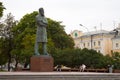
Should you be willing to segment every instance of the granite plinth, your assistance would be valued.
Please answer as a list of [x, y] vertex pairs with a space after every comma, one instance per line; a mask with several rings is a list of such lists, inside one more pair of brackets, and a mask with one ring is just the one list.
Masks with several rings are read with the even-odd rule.
[[54, 62], [52, 57], [48, 55], [42, 55], [38, 56], [33, 56], [31, 57], [30, 66], [30, 71], [35, 72], [49, 72], [53, 71], [53, 63], [54, 65], [53, 61]]

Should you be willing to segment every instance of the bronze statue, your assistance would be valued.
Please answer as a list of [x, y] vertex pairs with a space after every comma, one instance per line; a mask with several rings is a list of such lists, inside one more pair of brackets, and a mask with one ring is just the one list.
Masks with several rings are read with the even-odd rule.
[[44, 10], [45, 9], [41, 8], [39, 9], [39, 13], [36, 17], [37, 29], [36, 36], [35, 49], [35, 55], [40, 55], [39, 50], [38, 52], [39, 47], [39, 43], [43, 44], [42, 45], [43, 54], [46, 55], [48, 55], [47, 50], [47, 35], [46, 28], [48, 24], [47, 18], [44, 16]]

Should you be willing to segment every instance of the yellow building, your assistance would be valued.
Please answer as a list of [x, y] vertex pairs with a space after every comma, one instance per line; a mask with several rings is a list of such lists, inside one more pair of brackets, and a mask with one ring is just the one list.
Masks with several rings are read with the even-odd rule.
[[119, 36], [112, 38], [112, 44], [113, 44], [112, 48], [112, 52], [120, 52], [120, 36]]
[[120, 33], [118, 32], [120, 32], [119, 29], [116, 31], [119, 31], [114, 34], [116, 35], [111, 39], [112, 41], [112, 52], [120, 52]]
[[120, 52], [120, 23], [118, 26], [114, 31], [116, 31], [115, 36], [111, 39], [112, 41], [112, 50], [110, 51], [115, 52]]
[[81, 31], [75, 30], [71, 32], [70, 35], [74, 40], [75, 46], [73, 47], [77, 48], [79, 45], [79, 36], [80, 38], [83, 34]]
[[71, 33], [71, 34], [74, 40], [75, 44], [75, 46], [73, 47], [78, 48], [84, 49], [83, 48], [93, 49], [97, 51], [98, 52], [102, 53], [104, 55], [111, 54], [112, 46], [112, 40], [111, 40], [114, 36], [114, 34], [113, 34], [108, 31], [103, 30], [95, 31], [91, 32], [83, 33], [80, 31], [76, 32], [78, 31], [76, 30]]
[[75, 30], [70, 33], [70, 34], [72, 38], [77, 38], [83, 35], [82, 31]]

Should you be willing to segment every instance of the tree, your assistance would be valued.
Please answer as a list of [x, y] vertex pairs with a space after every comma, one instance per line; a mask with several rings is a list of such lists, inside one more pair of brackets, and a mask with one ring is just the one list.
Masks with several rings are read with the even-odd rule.
[[14, 33], [15, 35], [14, 39], [15, 47], [12, 51], [14, 57], [16, 61], [16, 65], [15, 65], [17, 68], [17, 64], [20, 63], [25, 63], [25, 68], [26, 66], [29, 62], [30, 61], [30, 57], [33, 55], [34, 51], [35, 34], [36, 32], [35, 17], [37, 14], [37, 12], [33, 12], [33, 14], [27, 14], [24, 16], [23, 17], [18, 23], [16, 27], [13, 28]]
[[0, 3], [0, 17], [4, 16], [3, 15], [3, 11], [5, 8], [2, 3], [1, 1]]
[[63, 22], [60, 22], [54, 21], [49, 18], [48, 19], [49, 24], [48, 27], [48, 37], [52, 38], [52, 39], [54, 43], [56, 48], [62, 49], [69, 48], [73, 48], [74, 44], [73, 39], [69, 36], [68, 36], [64, 30], [64, 26], [60, 24]]
[[112, 55], [113, 63], [109, 65], [114, 65], [115, 70], [116, 69], [120, 69], [120, 53], [119, 52], [116, 52], [112, 53]]
[[105, 64], [103, 66], [104, 68], [108, 68], [110, 66], [108, 65], [113, 65], [113, 60], [111, 56], [109, 55], [107, 55], [103, 57], [105, 58], [101, 59], [104, 61], [101, 63]]
[[7, 56], [6, 60], [8, 60], [8, 71], [10, 71], [10, 67], [11, 59], [12, 59], [11, 52], [13, 48], [14, 44], [13, 43], [13, 34], [12, 29], [16, 24], [16, 20], [15, 22], [14, 17], [10, 12], [7, 16], [7, 17], [4, 21], [1, 27], [0, 28], [0, 32], [2, 35], [1, 34], [2, 46], [2, 52], [0, 53], [8, 55]]
[[[37, 28], [35, 18], [38, 13], [35, 10], [35, 12], [28, 14], [27, 14], [21, 18], [21, 19], [17, 25], [17, 26], [13, 28], [15, 35], [14, 41], [15, 45], [15, 47], [13, 51], [13, 55], [22, 55], [20, 56], [18, 57], [20, 58], [16, 57], [19, 62], [22, 62], [20, 61], [24, 56], [23, 62], [28, 63], [29, 63], [30, 56], [31, 57], [34, 53], [34, 47], [36, 34], [36, 30]], [[72, 48], [73, 48], [74, 43], [73, 42], [72, 38], [66, 34], [65, 30], [64, 32], [64, 26], [60, 24], [62, 23], [53, 20], [49, 18], [48, 19], [48, 25], [47, 29], [48, 39], [48, 45], [47, 43], [48, 52], [49, 54], [53, 54], [55, 53], [57, 49]], [[41, 46], [40, 44], [40, 48], [41, 50]], [[28, 62], [25, 62], [26, 61]]]
[[98, 68], [107, 68], [107, 67], [109, 63], [108, 61], [112, 62], [110, 61], [112, 60], [109, 56], [109, 58], [104, 56], [100, 53], [96, 52], [97, 51], [90, 49], [92, 50], [89, 50], [85, 48], [85, 49], [80, 50], [82, 49], [68, 49], [60, 50], [55, 54], [53, 55], [55, 60], [55, 65], [59, 64], [71, 67], [78, 67], [83, 64], [87, 65], [87, 68], [95, 68], [93, 69]]
[[4, 42], [4, 39], [2, 38], [0, 38], [0, 65], [4, 65], [7, 61], [7, 56], [8, 55], [4, 54], [5, 50], [3, 46]]

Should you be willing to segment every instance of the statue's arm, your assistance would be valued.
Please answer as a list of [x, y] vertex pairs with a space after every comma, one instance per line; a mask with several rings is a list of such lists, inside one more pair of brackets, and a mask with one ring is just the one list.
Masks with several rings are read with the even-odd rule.
[[48, 24], [47, 19], [46, 20], [38, 19], [37, 20], [37, 24], [41, 26], [45, 26], [45, 28]]
[[45, 19], [41, 21], [43, 24], [47, 26], [48, 24], [48, 22], [46, 18], [43, 18]]

